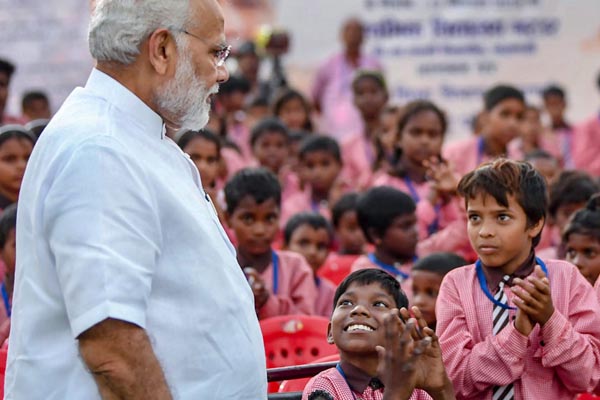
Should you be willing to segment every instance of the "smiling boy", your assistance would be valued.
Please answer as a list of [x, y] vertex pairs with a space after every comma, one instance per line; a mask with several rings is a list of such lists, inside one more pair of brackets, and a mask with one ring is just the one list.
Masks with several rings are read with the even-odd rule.
[[363, 269], [350, 274], [337, 288], [334, 300], [334, 309], [328, 328], [328, 342], [336, 345], [340, 353], [340, 362], [336, 367], [322, 372], [310, 380], [303, 392], [302, 400], [346, 400], [361, 399], [365, 400], [436, 399], [443, 400], [454, 399], [453, 390], [443, 366], [439, 344], [435, 333], [427, 327], [417, 307], [412, 308], [415, 318], [411, 318], [407, 309], [408, 301], [397, 280], [388, 273], [378, 269]]
[[463, 177], [457, 189], [465, 199], [468, 216], [468, 232], [471, 243], [480, 258], [475, 264], [450, 271], [442, 283], [436, 308], [437, 328], [448, 374], [453, 383], [459, 399], [572, 399], [576, 393], [591, 391], [600, 381], [600, 305], [591, 287], [572, 264], [557, 260], [544, 261], [536, 257], [534, 249], [539, 242], [545, 219], [547, 200], [544, 179], [529, 164], [500, 159], [482, 166]]

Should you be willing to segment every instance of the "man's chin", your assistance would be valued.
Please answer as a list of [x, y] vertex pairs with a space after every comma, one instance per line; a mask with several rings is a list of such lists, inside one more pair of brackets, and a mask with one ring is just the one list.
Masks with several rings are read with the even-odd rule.
[[204, 128], [207, 124], [209, 120], [209, 113], [202, 113], [200, 117], [191, 118], [187, 118], [182, 121], [180, 130], [183, 131], [190, 131], [188, 130], [198, 131]]

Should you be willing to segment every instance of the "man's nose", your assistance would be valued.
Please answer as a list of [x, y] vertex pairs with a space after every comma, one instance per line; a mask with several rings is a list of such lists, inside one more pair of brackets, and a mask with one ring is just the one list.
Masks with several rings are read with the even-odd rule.
[[228, 70], [225, 64], [221, 65], [222, 66], [217, 67], [217, 82], [220, 84], [226, 82], [229, 78], [230, 75]]

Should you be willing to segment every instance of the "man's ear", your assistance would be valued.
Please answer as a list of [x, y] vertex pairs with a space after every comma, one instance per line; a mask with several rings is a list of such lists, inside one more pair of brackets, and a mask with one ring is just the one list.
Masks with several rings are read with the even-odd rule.
[[334, 344], [334, 342], [332, 334], [332, 327], [331, 320], [328, 324], [327, 331], [327, 342], [330, 344]]
[[156, 72], [160, 75], [165, 75], [172, 68], [176, 65], [177, 59], [177, 46], [173, 34], [167, 29], [162, 28], [153, 31], [147, 40], [148, 58], [150, 63]]

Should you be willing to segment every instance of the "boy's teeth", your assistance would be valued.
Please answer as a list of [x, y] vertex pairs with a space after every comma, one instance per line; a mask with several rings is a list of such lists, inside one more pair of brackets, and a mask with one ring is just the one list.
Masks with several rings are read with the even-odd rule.
[[370, 327], [365, 325], [358, 324], [356, 325], [352, 325], [348, 327], [347, 331], [350, 332], [358, 330], [369, 331], [373, 331], [373, 328]]

